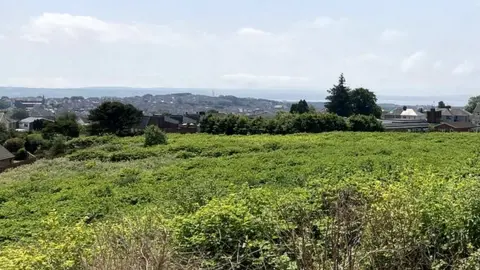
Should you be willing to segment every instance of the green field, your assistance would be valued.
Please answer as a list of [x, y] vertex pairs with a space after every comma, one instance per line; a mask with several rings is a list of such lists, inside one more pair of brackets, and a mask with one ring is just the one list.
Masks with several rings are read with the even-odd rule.
[[[169, 135], [169, 145], [144, 148], [143, 137], [125, 138], [106, 137], [78, 139], [70, 143], [72, 150], [66, 157], [49, 160], [44, 160], [0, 174], [0, 265], [0, 269], [20, 269], [19, 264], [25, 269], [80, 269], [79, 249], [85, 258], [96, 258], [95, 247], [98, 243], [97, 229], [120, 224], [126, 218], [157, 217], [156, 221], [148, 221], [148, 226], [160, 226], [169, 232], [168, 246], [176, 255], [170, 259], [186, 265], [185, 258], [195, 260], [197, 264], [189, 268], [241, 269], [330, 269], [336, 265], [342, 269], [404, 269], [461, 267], [465, 269], [480, 262], [480, 149], [479, 134], [436, 133], [424, 134], [390, 133], [344, 133], [340, 132], [313, 135], [257, 136]], [[56, 221], [54, 228], [45, 223], [53, 217]], [[74, 244], [58, 247], [66, 238]], [[39, 238], [49, 245], [38, 246]], [[56, 258], [60, 253], [67, 262]], [[73, 229], [82, 226], [78, 233]], [[163, 269], [176, 269], [172, 266]]]

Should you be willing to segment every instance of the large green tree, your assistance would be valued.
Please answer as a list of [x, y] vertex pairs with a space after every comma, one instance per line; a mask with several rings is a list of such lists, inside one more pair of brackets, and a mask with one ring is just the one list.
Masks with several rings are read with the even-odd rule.
[[131, 133], [131, 129], [141, 121], [143, 113], [130, 104], [124, 104], [120, 102], [104, 102], [98, 107], [90, 112], [89, 119], [93, 123], [91, 129], [92, 134], [110, 133], [118, 135], [127, 135]]
[[292, 104], [290, 109], [290, 113], [296, 113], [300, 114], [307, 113], [310, 111], [310, 108], [306, 100], [301, 100], [297, 103]]
[[343, 117], [347, 117], [351, 115], [352, 111], [350, 99], [350, 88], [346, 85], [346, 81], [344, 77], [343, 72], [340, 76], [338, 84], [332, 88], [327, 91], [330, 95], [325, 98], [329, 101], [324, 105], [330, 113], [333, 113]]
[[474, 96], [469, 99], [468, 103], [465, 107], [465, 110], [471, 113], [473, 113], [478, 103], [479, 105], [480, 101], [480, 96]]
[[59, 134], [70, 138], [79, 137], [80, 133], [80, 127], [76, 120], [76, 115], [73, 113], [66, 113], [58, 116], [54, 122], [47, 122], [42, 130], [44, 137], [51, 139], [54, 135]]
[[377, 99], [375, 94], [367, 89], [363, 88], [356, 88], [350, 92], [350, 102], [351, 106], [352, 114], [363, 115], [372, 115], [380, 119], [382, 112], [381, 107], [377, 105]]

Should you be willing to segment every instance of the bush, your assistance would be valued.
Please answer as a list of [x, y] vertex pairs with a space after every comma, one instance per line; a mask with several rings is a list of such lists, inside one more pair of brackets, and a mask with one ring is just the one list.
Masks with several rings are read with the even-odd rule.
[[25, 149], [29, 152], [33, 154], [40, 148], [45, 146], [47, 144], [46, 143], [41, 134], [31, 134], [27, 136], [27, 137], [25, 145]]
[[144, 142], [145, 147], [157, 145], [163, 145], [167, 144], [167, 135], [161, 130], [156, 126], [148, 126], [145, 130], [145, 144]]
[[11, 138], [13, 139], [8, 139], [4, 144], [4, 146], [8, 151], [12, 153], [16, 153], [25, 146], [25, 142], [23, 139], [17, 138]]
[[48, 153], [48, 156], [51, 158], [57, 157], [66, 153], [67, 148], [66, 141], [65, 137], [61, 135], [56, 135], [52, 143], [52, 147], [50, 149]]
[[358, 131], [371, 132], [384, 131], [384, 128], [382, 124], [376, 117], [372, 115], [368, 116], [364, 115], [353, 115], [348, 118], [349, 127], [351, 131]]
[[24, 149], [26, 148], [22, 148], [16, 152], [15, 156], [15, 160], [24, 160], [28, 159], [28, 152]]

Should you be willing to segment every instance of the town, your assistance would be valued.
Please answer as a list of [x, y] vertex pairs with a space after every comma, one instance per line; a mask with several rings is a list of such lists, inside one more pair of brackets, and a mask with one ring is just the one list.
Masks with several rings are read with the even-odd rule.
[[[143, 96], [125, 97], [90, 97], [76, 96], [60, 98], [49, 98], [45, 96], [13, 98], [3, 96], [0, 100], [0, 123], [8, 129], [20, 132], [28, 132], [33, 130], [32, 123], [36, 120], [54, 121], [57, 116], [67, 113], [74, 113], [77, 117], [77, 123], [82, 126], [87, 126], [89, 122], [88, 117], [90, 111], [106, 101], [117, 101], [127, 104], [131, 104], [143, 112], [144, 117], [138, 128], [142, 129], [149, 125], [154, 124], [167, 132], [190, 133], [197, 131], [201, 115], [210, 112], [251, 116], [273, 117], [279, 112], [288, 112], [293, 102], [248, 98], [240, 98], [232, 96], [216, 96], [197, 95], [189, 93], [179, 93], [166, 95], [156, 95], [148, 94]], [[386, 131], [395, 131], [418, 132], [437, 131], [476, 132], [480, 130], [480, 109], [479, 105], [470, 112], [464, 108], [448, 106], [442, 101], [436, 106], [417, 105], [412, 106], [385, 104], [379, 104], [382, 109], [381, 121]], [[324, 102], [309, 102], [319, 112], [327, 112], [324, 106]]]

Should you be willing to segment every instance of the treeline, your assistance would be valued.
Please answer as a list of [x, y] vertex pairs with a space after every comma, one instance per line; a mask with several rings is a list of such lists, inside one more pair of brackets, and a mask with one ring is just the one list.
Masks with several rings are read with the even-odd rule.
[[302, 114], [290, 113], [280, 113], [272, 118], [257, 117], [251, 118], [250, 117], [231, 114], [226, 115], [210, 114], [204, 117], [200, 123], [200, 130], [204, 133], [215, 134], [238, 135], [271, 134], [279, 134], [281, 135], [299, 133], [317, 133], [335, 131], [365, 131], [372, 132], [383, 131], [383, 126], [374, 116], [360, 115], [354, 115], [347, 118], [341, 117], [335, 114], [310, 112]]

